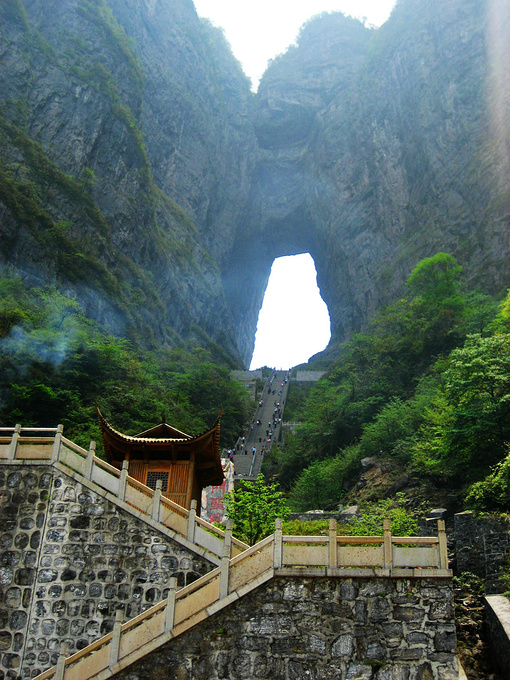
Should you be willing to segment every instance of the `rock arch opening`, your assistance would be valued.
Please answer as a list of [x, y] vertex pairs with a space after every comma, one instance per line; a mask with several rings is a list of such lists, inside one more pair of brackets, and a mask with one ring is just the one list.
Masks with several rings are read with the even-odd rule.
[[329, 312], [317, 285], [317, 274], [312, 256], [308, 253], [276, 258], [273, 263], [262, 306], [259, 313], [253, 354], [250, 368], [255, 369], [265, 365], [285, 369], [304, 363], [312, 356], [326, 347], [331, 337]]

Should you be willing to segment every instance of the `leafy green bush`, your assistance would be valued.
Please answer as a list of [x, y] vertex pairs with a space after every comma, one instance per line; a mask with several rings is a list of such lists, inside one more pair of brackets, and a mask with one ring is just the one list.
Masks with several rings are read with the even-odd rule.
[[422, 470], [451, 477], [456, 475], [463, 481], [479, 479], [505, 455], [510, 437], [510, 333], [498, 333], [490, 338], [477, 335], [469, 336], [463, 346], [451, 352], [446, 362], [443, 374], [444, 385], [437, 393], [425, 415], [419, 438], [414, 447], [413, 455], [415, 463]]
[[[383, 535], [383, 520], [390, 519], [392, 534], [396, 536], [415, 536], [418, 532], [418, 525], [415, 513], [408, 509], [409, 501], [404, 494], [398, 493], [394, 499], [385, 499], [377, 503], [367, 504], [361, 509], [361, 517], [355, 517], [352, 522], [337, 525], [337, 535], [378, 536]], [[310, 521], [290, 520], [284, 523], [283, 528], [284, 534], [293, 535], [327, 535], [329, 531], [329, 519], [318, 519]]]
[[345, 463], [340, 457], [314, 462], [303, 471], [292, 488], [289, 498], [293, 511], [303, 511], [326, 508], [332, 505], [337, 506], [343, 495], [342, 485], [345, 474]]
[[468, 571], [464, 571], [458, 576], [454, 576], [452, 580], [453, 584], [454, 590], [472, 594], [478, 597], [482, 597], [484, 593], [484, 580], [480, 577]]
[[244, 482], [242, 488], [225, 495], [227, 517], [233, 521], [233, 534], [239, 539], [253, 545], [275, 531], [275, 518], [285, 519], [291, 514], [282, 492], [277, 489], [277, 484], [267, 485], [261, 473], [255, 482]]
[[418, 526], [415, 514], [406, 507], [410, 501], [401, 493], [397, 493], [394, 499], [388, 499], [382, 500], [374, 504], [368, 504], [360, 510], [362, 514], [361, 518], [355, 518], [349, 534], [363, 536], [373, 535], [378, 536], [383, 534], [383, 523], [384, 519], [389, 519], [391, 523], [391, 531], [394, 536], [415, 536], [418, 532]]
[[284, 535], [293, 535], [302, 536], [327, 535], [329, 531], [329, 519], [319, 519], [314, 521], [288, 520], [283, 523], [283, 531]]
[[499, 462], [491, 473], [484, 479], [471, 485], [468, 490], [466, 497], [466, 505], [469, 507], [479, 511], [491, 511], [496, 510], [504, 512], [510, 511], [510, 451], [504, 459]]

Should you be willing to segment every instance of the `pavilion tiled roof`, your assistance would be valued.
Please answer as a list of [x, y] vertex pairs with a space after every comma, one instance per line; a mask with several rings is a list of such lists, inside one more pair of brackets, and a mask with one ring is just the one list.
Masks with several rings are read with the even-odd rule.
[[195, 451], [197, 475], [202, 486], [221, 484], [223, 480], [219, 444], [221, 413], [211, 428], [196, 436], [192, 436], [178, 430], [163, 422], [150, 429], [135, 435], [126, 435], [112, 427], [97, 408], [97, 412], [101, 429], [104, 447], [106, 453], [111, 462], [124, 460], [128, 451], [131, 455], [143, 453], [144, 457], [173, 460], [181, 454], [189, 455], [190, 451]]

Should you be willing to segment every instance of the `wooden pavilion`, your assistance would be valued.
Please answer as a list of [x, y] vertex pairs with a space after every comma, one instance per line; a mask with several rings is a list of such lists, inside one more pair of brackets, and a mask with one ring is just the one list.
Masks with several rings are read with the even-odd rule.
[[155, 489], [157, 480], [162, 480], [162, 494], [185, 508], [190, 509], [192, 499], [197, 501], [197, 511], [199, 513], [202, 489], [211, 485], [221, 485], [224, 477], [220, 458], [219, 443], [221, 414], [211, 429], [195, 437], [180, 431], [163, 421], [150, 429], [133, 436], [126, 435], [115, 430], [105, 419], [97, 408], [104, 447], [108, 462], [112, 465], [120, 469], [124, 460], [129, 461], [128, 474], [145, 485]]

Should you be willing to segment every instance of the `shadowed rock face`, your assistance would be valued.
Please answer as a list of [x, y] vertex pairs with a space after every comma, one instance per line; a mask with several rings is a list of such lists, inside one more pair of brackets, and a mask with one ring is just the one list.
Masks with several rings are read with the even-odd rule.
[[[303, 31], [298, 46], [271, 64], [262, 81], [256, 98], [254, 124], [260, 149], [252, 187], [250, 231], [239, 238], [238, 253], [254, 250], [259, 238], [258, 271], [266, 271], [271, 257], [309, 250], [315, 260], [321, 292], [331, 315], [333, 341], [342, 341], [350, 331], [360, 329], [380, 306], [401, 295], [404, 281], [419, 260], [442, 250], [455, 254], [470, 280], [488, 290], [500, 290], [508, 285], [509, 226], [508, 137], [501, 154], [494, 154], [497, 136], [491, 114], [500, 87], [508, 89], [508, 74], [495, 86], [493, 67], [488, 58], [488, 45], [500, 39], [500, 56], [508, 52], [508, 12], [500, 2], [500, 25], [494, 30], [494, 2], [400, 2], [387, 24], [372, 32], [353, 20], [332, 16], [317, 19]], [[508, 58], [499, 65], [508, 69]]]
[[0, 5], [0, 116], [1, 177], [0, 190], [0, 256], [25, 276], [37, 281], [55, 281], [78, 297], [88, 313], [114, 333], [130, 333], [143, 341], [172, 343], [180, 338], [207, 336], [223, 345], [240, 363], [231, 315], [223, 294], [220, 265], [228, 254], [238, 216], [247, 199], [249, 160], [257, 143], [248, 116], [249, 84], [219, 31], [199, 22], [191, 0], [144, 1], [140, 0], [8, 0]]
[[455, 254], [471, 281], [495, 292], [508, 286], [509, 187], [509, 9], [502, 0], [401, 0], [386, 25], [375, 31], [338, 14], [319, 17], [304, 28], [297, 45], [271, 63], [255, 96], [217, 30], [199, 21], [189, 0], [27, 0], [9, 0], [0, 7], [0, 151], [0, 257], [30, 277], [54, 281], [77, 295], [90, 314], [116, 333], [132, 329], [142, 336], [149, 327], [155, 343], [206, 334], [227, 349], [235, 360], [250, 363], [256, 324], [272, 262], [278, 256], [310, 252], [315, 261], [321, 293], [329, 308], [334, 344], [360, 328], [381, 305], [397, 298], [410, 271], [420, 259], [442, 250]]

